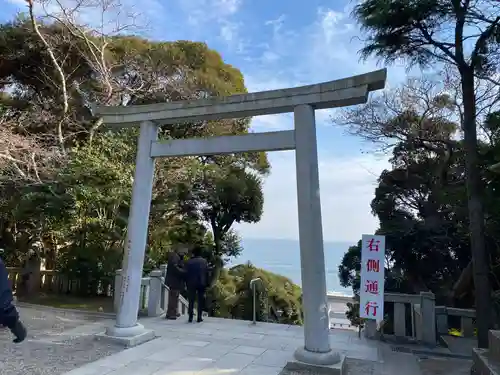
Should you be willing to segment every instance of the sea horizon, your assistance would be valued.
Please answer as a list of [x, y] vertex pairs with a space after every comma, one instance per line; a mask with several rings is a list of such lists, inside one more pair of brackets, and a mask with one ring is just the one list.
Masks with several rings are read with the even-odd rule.
[[[300, 248], [299, 241], [292, 239], [266, 238], [242, 238], [242, 244], [243, 250], [239, 257], [231, 259], [228, 265], [232, 266], [249, 262], [258, 267], [271, 272], [282, 275], [290, 279], [299, 286], [302, 286], [301, 281]], [[344, 295], [352, 295], [352, 289], [342, 287], [338, 278], [338, 268], [343, 256], [350, 246], [355, 245], [356, 241], [350, 242], [343, 242], [324, 241], [325, 269], [327, 293], [336, 293]]]

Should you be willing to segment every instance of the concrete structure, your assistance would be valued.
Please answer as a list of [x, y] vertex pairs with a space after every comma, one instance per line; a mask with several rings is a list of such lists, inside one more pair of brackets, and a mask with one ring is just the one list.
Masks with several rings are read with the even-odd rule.
[[345, 329], [358, 330], [358, 328], [351, 325], [351, 322], [347, 319], [346, 315], [348, 302], [355, 302], [352, 296], [345, 295], [341, 293], [335, 292], [328, 292], [327, 295], [327, 300], [329, 313], [329, 325], [330, 329], [337, 329], [335, 328]]
[[[105, 124], [113, 126], [141, 126], [139, 137], [126, 249], [123, 264], [124, 275], [120, 298], [120, 306], [115, 326], [108, 329], [109, 336], [138, 340], [137, 335], [145, 340], [152, 338], [152, 332], [145, 330], [137, 321], [137, 314], [148, 223], [154, 168], [154, 158], [168, 156], [202, 155], [251, 151], [296, 150], [296, 161], [301, 262], [305, 323], [304, 345], [300, 345], [295, 354], [300, 361], [314, 364], [329, 365], [340, 362], [339, 352], [330, 350], [329, 327], [320, 201], [315, 119], [315, 109], [338, 107], [365, 103], [370, 92], [385, 87], [386, 73], [385, 69], [366, 74], [309, 86], [200, 100], [122, 107], [94, 107], [95, 115], [101, 116]], [[198, 139], [157, 141], [157, 125], [281, 113], [294, 112], [295, 130], [291, 131]]]

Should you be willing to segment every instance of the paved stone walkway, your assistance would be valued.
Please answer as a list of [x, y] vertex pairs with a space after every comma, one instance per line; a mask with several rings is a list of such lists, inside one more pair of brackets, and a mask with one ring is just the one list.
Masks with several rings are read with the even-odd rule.
[[[184, 320], [173, 321], [157, 318], [141, 319], [142, 324], [147, 328], [153, 329], [160, 338], [100, 360], [68, 373], [65, 375], [195, 375], [212, 375], [216, 374], [233, 375], [279, 375], [288, 361], [293, 360], [293, 353], [299, 346], [303, 346], [303, 327], [264, 323], [253, 325], [247, 321], [208, 318], [201, 324], [189, 324]], [[339, 330], [331, 332], [330, 339], [332, 348], [353, 359], [376, 361], [380, 360], [377, 343], [358, 338], [356, 332]]]
[[[14, 345], [9, 331], [0, 329], [0, 374], [6, 375], [213, 375], [293, 375], [282, 368], [293, 356], [293, 351], [303, 344], [303, 327], [259, 323], [255, 326], [246, 321], [209, 318], [201, 324], [188, 324], [183, 317], [177, 321], [169, 321], [159, 318], [140, 319], [142, 324], [155, 331], [159, 338], [137, 347], [125, 350], [122, 346], [104, 341], [96, 341], [93, 334], [101, 332], [109, 325], [113, 324], [113, 320], [94, 315], [53, 309], [20, 307], [21, 315], [29, 330], [29, 338], [21, 345]], [[393, 352], [388, 344], [358, 338], [356, 331], [333, 330], [330, 339], [332, 348], [347, 356], [347, 375], [455, 375], [470, 374], [470, 361], [442, 358], [425, 358], [418, 360], [413, 354]], [[306, 375], [316, 375], [313, 371]]]
[[93, 338], [93, 333], [99, 332], [105, 322], [113, 322], [91, 315], [61, 311], [53, 309], [20, 307], [19, 311], [22, 319], [28, 328], [28, 337], [26, 341], [20, 344], [13, 344], [11, 332], [6, 329], [0, 329], [0, 374], [5, 375], [58, 375], [103, 357], [124, 350], [121, 346], [97, 341]]

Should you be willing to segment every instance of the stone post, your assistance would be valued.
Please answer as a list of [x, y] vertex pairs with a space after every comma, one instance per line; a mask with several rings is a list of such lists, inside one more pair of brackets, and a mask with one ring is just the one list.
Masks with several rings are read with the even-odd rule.
[[[168, 289], [163, 287], [162, 288], [162, 289], [160, 301], [160, 305], [161, 309], [165, 311], [167, 310], [168, 296]], [[160, 265], [160, 269], [162, 277], [162, 279], [161, 279], [163, 283], [166, 283], [166, 278], [167, 264], [162, 264], [164, 265]]]
[[427, 345], [432, 346], [436, 346], [436, 324], [435, 301], [435, 295], [431, 292], [420, 292], [421, 299], [421, 303], [422, 325], [422, 342]]
[[127, 238], [123, 261], [123, 278], [121, 288], [120, 305], [117, 315], [116, 324], [105, 332], [110, 336], [125, 338], [134, 338], [135, 344], [139, 340], [134, 337], [141, 336], [144, 341], [154, 338], [154, 332], [145, 330], [137, 321], [139, 308], [141, 283], [147, 237], [155, 164], [154, 160], [151, 156], [151, 143], [157, 140], [158, 127], [151, 121], [143, 121], [140, 126], [140, 133], [138, 141], [131, 205], [128, 223]]
[[295, 353], [296, 359], [302, 362], [320, 365], [331, 365], [340, 362], [340, 354], [331, 350], [329, 339], [329, 324], [323, 242], [318, 163], [315, 118], [314, 108], [309, 105], [298, 105], [294, 110], [296, 153], [296, 171], [300, 251], [302, 279], [304, 318], [304, 329], [305, 343], [304, 347], [298, 348]]
[[406, 337], [406, 307], [404, 303], [403, 303], [398, 302], [394, 303], [394, 333], [397, 338], [402, 338]]
[[122, 270], [118, 269], [115, 274], [113, 290], [113, 299], [114, 313], [118, 313], [120, 302], [122, 279]]
[[377, 339], [379, 338], [377, 332], [377, 324], [375, 320], [369, 319], [364, 322], [364, 334], [365, 338], [370, 339]]
[[448, 317], [447, 313], [446, 308], [445, 306], [437, 306], [439, 307], [435, 307], [436, 323], [437, 329], [437, 333], [440, 335], [444, 334], [445, 335], [449, 334], [448, 333]]
[[162, 290], [161, 270], [153, 270], [150, 275], [149, 294], [147, 310], [147, 315], [150, 317], [160, 316], [162, 312], [160, 306]]
[[463, 337], [469, 338], [474, 337], [474, 328], [473, 319], [470, 317], [466, 316], [462, 316], [461, 319], [461, 327], [463, 335]]

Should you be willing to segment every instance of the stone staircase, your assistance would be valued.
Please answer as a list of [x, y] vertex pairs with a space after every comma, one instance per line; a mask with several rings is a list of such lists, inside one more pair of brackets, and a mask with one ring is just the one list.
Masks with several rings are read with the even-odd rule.
[[485, 349], [473, 348], [473, 364], [471, 374], [476, 375], [500, 375], [500, 331], [494, 330], [489, 330], [489, 349]]

